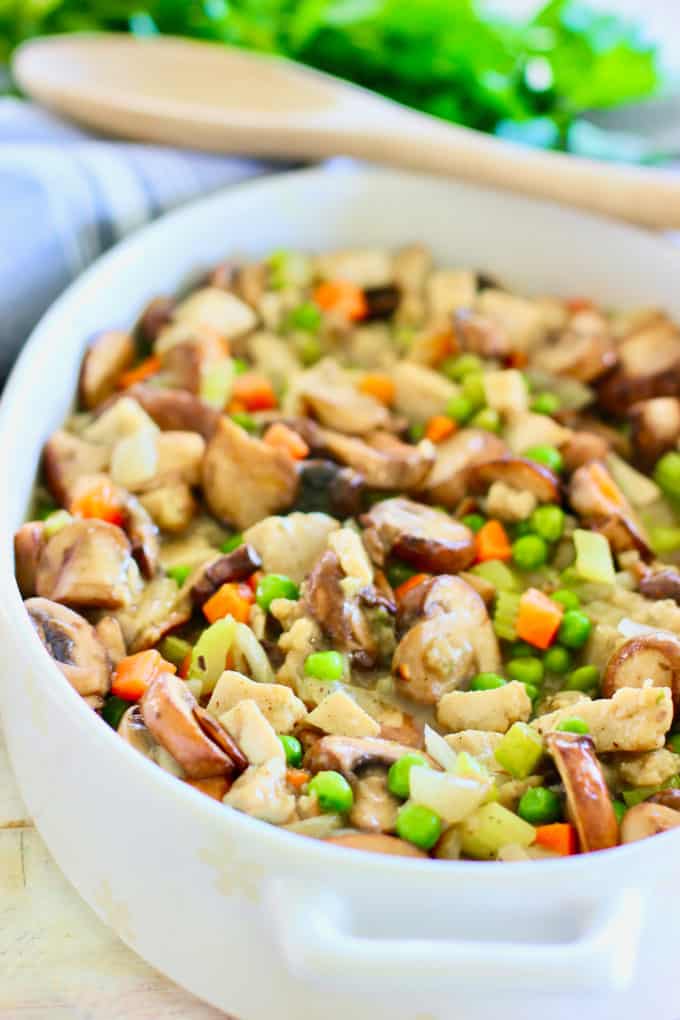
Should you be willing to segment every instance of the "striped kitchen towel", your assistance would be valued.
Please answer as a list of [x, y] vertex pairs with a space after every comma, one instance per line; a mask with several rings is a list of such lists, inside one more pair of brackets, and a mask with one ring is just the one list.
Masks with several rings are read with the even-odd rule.
[[9, 97], [0, 98], [0, 345], [0, 383], [26, 338], [44, 311], [62, 291], [99, 254], [134, 229], [165, 211], [198, 195], [276, 169], [275, 165], [246, 158], [226, 157], [162, 147], [113, 141], [90, 135], [27, 102]]

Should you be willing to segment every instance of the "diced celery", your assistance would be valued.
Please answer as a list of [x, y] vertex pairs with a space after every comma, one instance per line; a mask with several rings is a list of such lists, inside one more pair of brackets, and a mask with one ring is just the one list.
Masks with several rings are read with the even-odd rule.
[[610, 545], [605, 536], [599, 533], [576, 528], [573, 536], [576, 553], [575, 569], [581, 578], [590, 581], [611, 584], [615, 583], [615, 570]]
[[639, 787], [621, 792], [621, 796], [623, 800], [628, 808], [632, 807], [646, 800], [653, 795], [665, 789], [680, 787], [680, 775], [675, 775], [660, 785], [652, 786]]
[[226, 668], [226, 658], [232, 646], [236, 632], [236, 622], [231, 615], [217, 621], [204, 630], [193, 649], [191, 663], [188, 676], [190, 680], [197, 680], [201, 681], [203, 695], [211, 693], [217, 681]]
[[159, 649], [163, 658], [177, 666], [181, 666], [188, 654], [192, 651], [192, 647], [190, 643], [174, 635], [168, 635], [162, 641]]
[[654, 553], [661, 556], [667, 554], [673, 553], [680, 550], [680, 527], [654, 527], [649, 530], [650, 544]]
[[520, 601], [520, 594], [501, 590], [497, 597], [493, 623], [496, 636], [513, 642], [517, 637], [516, 625]]
[[502, 847], [511, 844], [527, 847], [535, 841], [535, 831], [534, 827], [497, 802], [484, 805], [463, 821], [461, 827], [462, 851], [470, 857], [486, 860], [494, 858]]
[[211, 366], [201, 379], [199, 395], [204, 402], [221, 411], [228, 402], [232, 390], [235, 373], [233, 359], [225, 358]]
[[64, 527], [71, 523], [73, 519], [72, 515], [67, 511], [62, 509], [54, 511], [47, 516], [44, 521], [44, 534], [47, 539], [51, 538]]
[[542, 737], [537, 731], [525, 723], [515, 722], [500, 741], [495, 751], [495, 757], [501, 766], [515, 778], [523, 779], [532, 773], [543, 755], [544, 750]]
[[519, 590], [519, 581], [508, 566], [502, 560], [489, 560], [478, 564], [472, 568], [471, 572], [489, 582], [499, 591], [515, 591]]

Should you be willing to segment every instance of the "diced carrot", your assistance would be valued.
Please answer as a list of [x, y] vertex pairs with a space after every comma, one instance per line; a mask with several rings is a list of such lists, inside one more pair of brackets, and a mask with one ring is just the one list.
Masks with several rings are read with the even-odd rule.
[[564, 304], [569, 312], [574, 314], [594, 308], [593, 301], [587, 298], [577, 296], [565, 300]]
[[125, 389], [137, 384], [158, 373], [161, 367], [161, 359], [155, 355], [151, 355], [133, 368], [124, 372], [118, 377], [117, 386], [121, 389]]
[[164, 659], [156, 649], [149, 649], [126, 657], [120, 660], [117, 665], [112, 678], [111, 693], [116, 696], [131, 702], [138, 701], [144, 694], [147, 688], [157, 675], [161, 673], [176, 673], [176, 667]]
[[521, 595], [516, 627], [518, 637], [537, 648], [544, 650], [550, 647], [559, 629], [564, 610], [563, 606], [536, 588], [529, 588]]
[[427, 423], [424, 434], [425, 438], [434, 443], [439, 443], [453, 434], [456, 429], [456, 425], [453, 420], [443, 415], [434, 415]]
[[401, 584], [394, 590], [394, 594], [397, 601], [402, 601], [409, 591], [421, 583], [430, 579], [431, 575], [424, 573], [418, 573], [409, 578]]
[[102, 479], [90, 488], [80, 494], [70, 505], [70, 511], [72, 515], [84, 518], [96, 518], [120, 527], [124, 524], [125, 517], [114, 487], [106, 479]]
[[344, 280], [324, 281], [316, 287], [312, 298], [318, 306], [327, 312], [338, 312], [351, 321], [358, 321], [366, 317], [368, 310], [366, 299], [363, 290], [354, 283]]
[[203, 604], [203, 612], [210, 624], [229, 615], [239, 622], [248, 623], [250, 616], [250, 609], [254, 599], [253, 591], [248, 584], [241, 582], [227, 582], [220, 587], [217, 592]]
[[387, 406], [393, 403], [395, 396], [395, 385], [390, 376], [382, 373], [366, 373], [357, 385], [358, 390], [366, 395], [370, 396]]
[[506, 561], [510, 559], [512, 555], [511, 544], [505, 529], [500, 521], [493, 519], [486, 522], [476, 534], [476, 562], [484, 562], [488, 560], [499, 560]]
[[260, 580], [264, 575], [264, 571], [258, 570], [253, 573], [249, 578], [247, 578], [245, 583], [250, 587], [253, 593], [255, 593]]
[[528, 354], [524, 351], [516, 350], [511, 352], [507, 359], [507, 363], [509, 367], [517, 369], [522, 369], [528, 364]]
[[282, 449], [289, 453], [296, 460], [303, 460], [309, 455], [310, 451], [309, 447], [299, 434], [281, 422], [270, 425], [263, 436], [263, 441], [269, 445]]
[[192, 660], [193, 650], [187, 653], [182, 662], [179, 671], [179, 676], [183, 679], [187, 679], [191, 665]]
[[564, 856], [576, 854], [577, 848], [576, 830], [570, 823], [553, 823], [536, 827], [535, 844], [543, 847]]
[[271, 383], [266, 377], [251, 372], [247, 372], [234, 378], [232, 393], [232, 404], [238, 403], [242, 410], [249, 411], [268, 410], [277, 407], [277, 398]]
[[302, 769], [290, 768], [290, 767], [286, 769], [286, 779], [289, 785], [298, 790], [308, 783], [311, 778], [311, 774], [307, 771]]

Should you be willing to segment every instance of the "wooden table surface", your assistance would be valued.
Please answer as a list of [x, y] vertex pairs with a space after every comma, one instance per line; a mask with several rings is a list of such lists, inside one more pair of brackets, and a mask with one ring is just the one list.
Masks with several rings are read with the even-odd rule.
[[170, 1020], [224, 1020], [224, 1013], [205, 1005], [172, 984], [133, 953], [95, 915], [63, 877], [26, 813], [14, 781], [0, 729], [0, 1020]]

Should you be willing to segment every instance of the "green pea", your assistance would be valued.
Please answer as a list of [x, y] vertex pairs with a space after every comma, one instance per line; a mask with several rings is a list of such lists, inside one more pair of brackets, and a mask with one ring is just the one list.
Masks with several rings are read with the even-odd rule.
[[654, 469], [654, 479], [665, 494], [675, 499], [680, 499], [680, 453], [676, 451], [669, 451], [658, 460]]
[[462, 382], [461, 386], [463, 394], [472, 404], [476, 410], [485, 406], [486, 402], [486, 397], [482, 373], [475, 373], [477, 372], [466, 375]]
[[574, 609], [564, 612], [558, 633], [558, 642], [572, 649], [581, 648], [589, 638], [592, 627], [591, 621], [586, 614], [579, 610]]
[[301, 766], [303, 758], [303, 753], [302, 746], [299, 740], [293, 736], [289, 735], [279, 735], [279, 739], [283, 747], [287, 765], [291, 767], [297, 768]]
[[448, 358], [441, 364], [440, 369], [447, 377], [455, 381], [463, 380], [466, 375], [472, 373], [479, 373], [483, 367], [483, 363], [479, 357], [473, 354], [463, 354], [453, 358]]
[[577, 594], [567, 589], [559, 589], [551, 594], [550, 598], [564, 606], [565, 610], [572, 610], [580, 608], [580, 600]]
[[484, 517], [480, 514], [476, 513], [473, 513], [462, 516], [461, 522], [476, 534], [483, 526], [486, 522]]
[[613, 807], [617, 822], [620, 825], [627, 810], [626, 804], [622, 801], [618, 799], [614, 799], [612, 802], [612, 807]]
[[317, 363], [320, 359], [323, 353], [322, 345], [318, 337], [312, 333], [306, 333], [295, 340], [295, 348], [297, 353], [304, 366], [308, 367]]
[[167, 575], [174, 580], [181, 589], [190, 574], [192, 568], [186, 565], [178, 565], [167, 569]]
[[562, 675], [568, 672], [571, 666], [571, 656], [568, 650], [558, 645], [555, 645], [546, 651], [543, 657], [543, 663], [546, 670], [555, 674]]
[[559, 410], [561, 403], [559, 399], [555, 394], [547, 392], [537, 393], [529, 406], [533, 412], [546, 415], [553, 415]]
[[528, 534], [517, 539], [512, 545], [512, 559], [521, 570], [531, 570], [536, 569], [544, 565], [548, 557], [548, 547], [544, 539], [537, 535]]
[[285, 575], [275, 574], [265, 574], [258, 582], [256, 590], [256, 602], [266, 613], [269, 609], [271, 604], [275, 599], [282, 598], [297, 601], [300, 594], [298, 585]]
[[667, 748], [672, 751], [680, 754], [680, 732], [676, 732], [671, 734], [668, 738], [666, 744]]
[[313, 332], [319, 328], [322, 318], [321, 312], [318, 306], [312, 302], [305, 302], [290, 311], [285, 324], [290, 328]]
[[485, 672], [476, 675], [471, 681], [470, 686], [470, 690], [475, 691], [484, 691], [496, 689], [506, 685], [507, 681], [501, 676], [492, 672]]
[[401, 838], [424, 850], [430, 850], [437, 842], [441, 834], [442, 826], [440, 816], [423, 805], [408, 802], [399, 809], [396, 825], [396, 833]]
[[336, 681], [341, 679], [345, 672], [345, 660], [343, 655], [335, 650], [311, 653], [304, 662], [304, 674], [323, 681]]
[[565, 515], [562, 509], [558, 505], [547, 504], [536, 508], [530, 518], [530, 525], [536, 534], [548, 542], [555, 542], [560, 539], [564, 531]]
[[523, 684], [527, 695], [533, 703], [539, 696], [540, 692], [539, 688], [533, 684], [525, 682]]
[[490, 407], [486, 407], [476, 413], [470, 422], [471, 426], [488, 431], [496, 433], [500, 431], [501, 424], [500, 415], [498, 411]]
[[417, 571], [409, 565], [400, 560], [396, 560], [388, 564], [386, 574], [388, 580], [393, 589], [395, 589], [415, 575]]
[[233, 551], [242, 545], [244, 540], [242, 534], [237, 533], [225, 540], [220, 547], [220, 551], [225, 554], [227, 554]]
[[416, 443], [423, 439], [425, 432], [425, 425], [422, 423], [414, 423], [409, 426], [408, 432], [411, 442]]
[[117, 730], [124, 714], [130, 706], [130, 702], [113, 695], [107, 697], [101, 710], [102, 718], [115, 730]]
[[459, 424], [463, 424], [467, 422], [474, 412], [475, 408], [471, 401], [461, 393], [449, 399], [446, 408], [446, 414]]
[[566, 732], [570, 732], [583, 735], [589, 733], [589, 728], [585, 721], [578, 717], [574, 717], [563, 720], [556, 727], [556, 731]]
[[555, 447], [545, 444], [532, 447], [524, 452], [523, 456], [545, 466], [555, 473], [559, 473], [563, 470], [564, 464], [563, 457]]
[[248, 371], [250, 367], [244, 359], [240, 358], [232, 358], [232, 364], [233, 370], [235, 375], [241, 375]]
[[584, 691], [591, 691], [599, 686], [600, 678], [599, 670], [594, 665], [584, 665], [571, 672], [565, 685], [565, 689], [569, 690]]
[[506, 668], [508, 676], [513, 680], [528, 684], [539, 685], [542, 683], [544, 675], [544, 666], [542, 661], [538, 658], [534, 656], [510, 660]]
[[525, 791], [518, 804], [517, 813], [522, 819], [535, 826], [553, 823], [560, 820], [562, 816], [562, 806], [559, 796], [551, 790], [545, 787], [534, 787]]
[[427, 760], [421, 755], [415, 752], [411, 752], [404, 755], [392, 764], [388, 772], [387, 782], [389, 791], [395, 796], [405, 800], [409, 797], [410, 791], [410, 771], [416, 765], [422, 766], [427, 765]]
[[512, 644], [509, 650], [510, 657], [513, 659], [518, 659], [522, 658], [533, 657], [535, 653], [535, 648], [527, 643], [522, 641], [517, 641]]
[[351, 810], [354, 800], [352, 789], [343, 775], [338, 772], [329, 770], [317, 773], [308, 785], [308, 792], [316, 796], [320, 808], [323, 813], [336, 813], [345, 814]]
[[231, 416], [231, 420], [236, 424], [249, 433], [253, 433], [257, 431], [258, 427], [257, 423], [251, 414], [247, 412], [234, 412]]
[[512, 525], [512, 533], [514, 539], [519, 538], [524, 536], [534, 534], [529, 519], [525, 520], [519, 521]]

